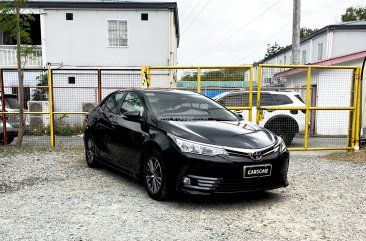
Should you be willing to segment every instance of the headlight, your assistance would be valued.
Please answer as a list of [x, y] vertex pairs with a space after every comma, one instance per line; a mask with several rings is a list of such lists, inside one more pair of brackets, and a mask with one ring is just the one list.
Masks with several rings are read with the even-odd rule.
[[228, 155], [228, 154], [225, 149], [219, 146], [212, 145], [200, 143], [180, 138], [168, 133], [168, 135], [176, 144], [179, 148], [181, 152], [198, 154], [210, 156], [221, 155]]
[[287, 152], [287, 148], [282, 138], [278, 136], [277, 142], [275, 148], [274, 152], [280, 151], [281, 154], [285, 152], [286, 150]]

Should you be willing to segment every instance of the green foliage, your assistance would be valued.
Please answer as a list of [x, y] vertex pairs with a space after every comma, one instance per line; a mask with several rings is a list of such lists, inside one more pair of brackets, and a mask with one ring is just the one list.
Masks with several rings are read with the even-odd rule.
[[[73, 136], [83, 134], [84, 130], [84, 125], [80, 124], [77, 124], [71, 125], [67, 123], [66, 122], [67, 115], [62, 115], [62, 116], [56, 119], [55, 118], [54, 129], [54, 134], [60, 136]], [[31, 136], [37, 136], [50, 135], [50, 126], [37, 126], [39, 127], [33, 129], [31, 128], [29, 132], [30, 137]]]
[[67, 124], [65, 120], [67, 117], [67, 115], [62, 115], [62, 116], [56, 119], [55, 122], [54, 129], [55, 127], [55, 135], [64, 136], [70, 136], [79, 135], [83, 133], [84, 131], [84, 126], [80, 124], [78, 125], [73, 125]]
[[276, 53], [284, 48], [285, 47], [280, 46], [276, 41], [275, 44], [272, 45], [268, 44], [267, 45], [267, 51], [265, 55], [265, 58], [270, 56]]
[[364, 8], [361, 7], [359, 8], [350, 7], [346, 9], [346, 11], [341, 17], [342, 22], [359, 21], [361, 20], [366, 21], [366, 10], [365, 6]]
[[8, 34], [15, 39], [18, 33], [18, 30], [20, 30], [21, 44], [31, 44], [31, 39], [29, 31], [30, 31], [30, 21], [34, 21], [34, 17], [30, 14], [21, 14], [21, 18], [19, 20], [19, 24], [17, 18], [15, 14], [15, 8], [22, 8], [26, 7], [26, 0], [15, 0], [11, 1], [2, 1], [0, 4], [0, 30]]
[[[244, 80], [245, 70], [243, 69], [221, 69], [219, 70], [210, 71], [204, 72], [201, 76], [201, 81], [240, 81]], [[186, 75], [181, 78], [181, 81], [197, 81], [197, 74], [192, 74], [194, 75]]]
[[38, 80], [37, 86], [39, 86], [39, 88], [36, 88], [32, 96], [32, 99], [36, 101], [43, 101], [48, 100], [48, 96], [47, 93], [48, 89], [46, 88], [44, 88], [48, 86], [48, 78], [47, 74], [41, 74], [41, 75], [36, 77], [37, 82]]
[[319, 29], [312, 29], [304, 27], [303, 26], [300, 30], [300, 39], [301, 39], [308, 36], [314, 32], [318, 30]]

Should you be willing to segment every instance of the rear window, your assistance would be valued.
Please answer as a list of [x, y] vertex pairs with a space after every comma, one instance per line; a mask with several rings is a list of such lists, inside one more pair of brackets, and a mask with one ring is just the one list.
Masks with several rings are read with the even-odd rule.
[[292, 104], [293, 102], [288, 96], [280, 94], [272, 94], [272, 95], [276, 101], [277, 103], [277, 105], [281, 105]]
[[6, 96], [5, 94], [5, 105], [7, 108], [14, 109], [19, 109], [19, 103], [15, 96]]

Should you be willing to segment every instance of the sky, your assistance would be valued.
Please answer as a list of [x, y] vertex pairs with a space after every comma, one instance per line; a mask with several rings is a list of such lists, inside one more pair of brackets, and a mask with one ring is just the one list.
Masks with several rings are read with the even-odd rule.
[[[184, 66], [191, 65], [231, 65], [250, 64], [263, 58], [266, 52], [267, 44], [272, 44], [276, 42], [280, 45], [284, 47], [291, 44], [292, 38], [292, 16], [293, 0], [264, 0], [260, 1], [238, 0], [177, 0], [178, 5], [180, 28], [180, 45], [178, 49], [178, 65]], [[366, 0], [302, 0], [301, 5], [301, 27], [314, 28], [322, 28], [328, 25], [341, 23], [341, 16], [345, 11], [347, 7], [366, 7]], [[171, 1], [159, 0], [165, 2], [173, 2]]]

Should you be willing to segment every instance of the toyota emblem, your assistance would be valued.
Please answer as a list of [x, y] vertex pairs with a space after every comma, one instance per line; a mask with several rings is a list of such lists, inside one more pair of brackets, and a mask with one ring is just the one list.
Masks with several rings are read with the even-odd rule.
[[254, 153], [250, 153], [250, 158], [255, 161], [259, 161], [261, 160], [263, 156], [261, 152], [252, 152]]

